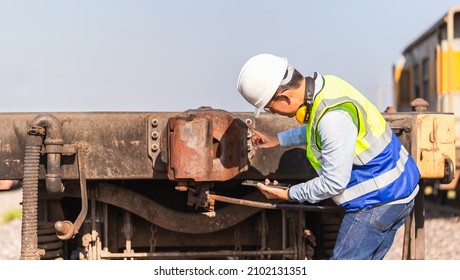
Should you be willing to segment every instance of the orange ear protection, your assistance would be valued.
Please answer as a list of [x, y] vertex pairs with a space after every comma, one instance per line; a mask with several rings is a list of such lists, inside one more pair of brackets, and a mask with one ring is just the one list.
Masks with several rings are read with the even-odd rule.
[[296, 112], [296, 119], [299, 123], [304, 124], [308, 122], [313, 102], [313, 98], [315, 85], [315, 80], [317, 76], [317, 74], [315, 71], [313, 79], [312, 77], [305, 77], [306, 82], [304, 99], [304, 103], [300, 106], [299, 107]]

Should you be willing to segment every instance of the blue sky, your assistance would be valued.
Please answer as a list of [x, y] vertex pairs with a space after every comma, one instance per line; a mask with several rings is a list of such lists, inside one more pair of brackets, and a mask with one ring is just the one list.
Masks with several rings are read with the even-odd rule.
[[399, 57], [403, 49], [427, 28], [441, 18], [448, 9], [460, 2], [444, 0], [328, 1], [266, 1], [244, 0], [223, 1], [201, 0], [142, 1], [92, 0], [71, 1], [67, 0], [0, 0], [0, 112], [37, 111], [179, 111], [206, 106], [229, 111], [253, 111], [252, 107], [236, 91], [236, 81], [240, 68], [249, 57], [259, 53], [271, 53], [287, 57], [290, 63], [305, 75], [318, 71], [322, 74], [335, 74], [345, 79], [361, 91], [382, 110], [392, 102], [392, 65]]

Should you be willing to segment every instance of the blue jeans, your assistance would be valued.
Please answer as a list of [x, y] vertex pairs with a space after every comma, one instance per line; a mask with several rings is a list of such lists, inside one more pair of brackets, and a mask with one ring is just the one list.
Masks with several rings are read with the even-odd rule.
[[334, 249], [331, 255], [331, 259], [336, 260], [354, 260], [372, 260], [383, 259], [393, 243], [394, 237], [399, 227], [404, 224], [414, 205], [414, 200], [406, 204], [385, 204], [371, 208], [350, 213], [346, 213], [341, 224], [339, 232]]

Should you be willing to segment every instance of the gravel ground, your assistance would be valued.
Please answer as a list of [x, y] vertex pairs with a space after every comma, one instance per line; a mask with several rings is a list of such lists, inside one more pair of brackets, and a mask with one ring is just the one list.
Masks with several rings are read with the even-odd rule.
[[[460, 216], [456, 215], [449, 215], [437, 213], [431, 213], [428, 208], [426, 212], [425, 229], [425, 258], [428, 260], [460, 260], [460, 223]], [[21, 220], [15, 220], [6, 224], [0, 221], [0, 260], [14, 260], [19, 258], [20, 254], [20, 248]], [[20, 208], [20, 203], [22, 199], [22, 189], [18, 189], [7, 191], [0, 191], [0, 218], [7, 211]], [[397, 260], [401, 259], [403, 241], [402, 243], [403, 227], [397, 233], [394, 243], [384, 260]]]
[[3, 215], [7, 212], [11, 210], [20, 209], [21, 207], [20, 203], [22, 200], [22, 188], [5, 191], [0, 191], [0, 260], [12, 260], [19, 259], [20, 254], [21, 234], [21, 220], [14, 220], [7, 223], [3, 223]]

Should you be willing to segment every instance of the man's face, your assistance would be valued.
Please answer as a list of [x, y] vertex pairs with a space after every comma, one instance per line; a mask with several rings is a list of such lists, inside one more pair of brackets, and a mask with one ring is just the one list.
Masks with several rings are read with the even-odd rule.
[[295, 116], [298, 108], [303, 104], [304, 100], [304, 93], [305, 81], [299, 88], [295, 89], [287, 89], [276, 93], [275, 95], [265, 108], [269, 110], [270, 112], [282, 115], [291, 118]]

